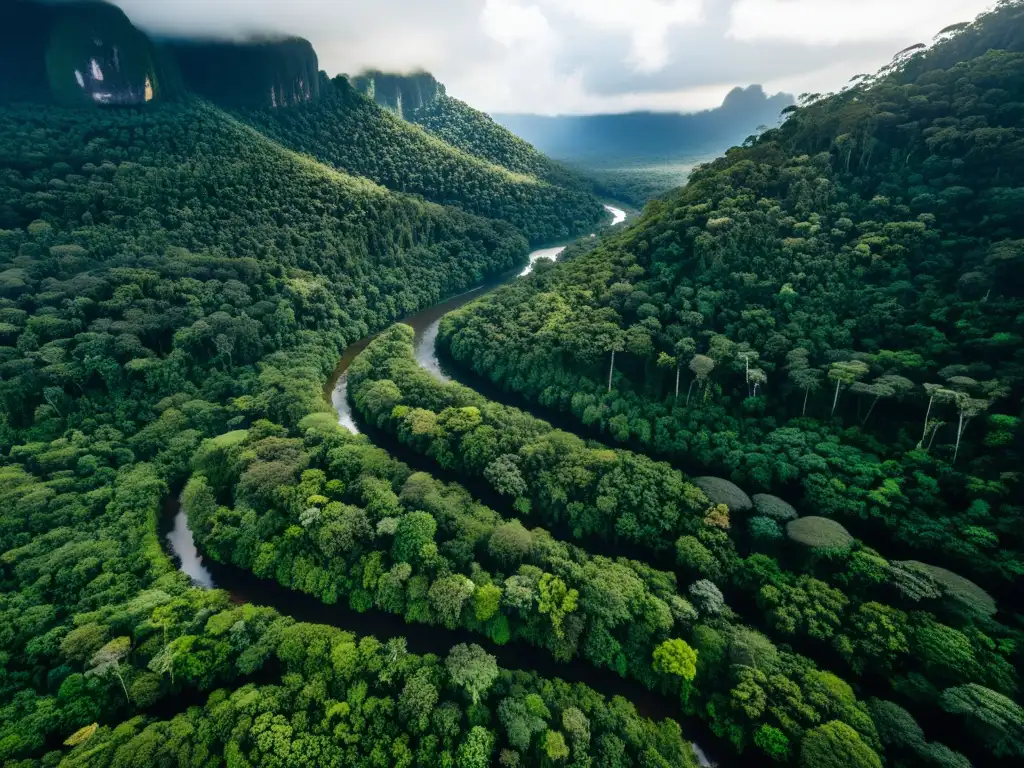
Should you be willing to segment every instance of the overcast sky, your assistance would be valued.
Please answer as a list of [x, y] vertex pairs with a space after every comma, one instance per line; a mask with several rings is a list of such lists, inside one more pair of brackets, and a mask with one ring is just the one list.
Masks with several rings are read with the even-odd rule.
[[138, 25], [150, 31], [229, 36], [275, 32], [307, 37], [317, 49], [321, 67], [331, 75], [373, 67], [386, 70], [428, 69], [448, 86], [449, 93], [489, 112], [588, 113], [644, 109], [691, 111], [718, 105], [731, 87], [761, 82], [769, 92], [822, 92], [839, 89], [855, 74], [875, 71], [904, 46], [929, 41], [945, 25], [974, 18], [995, 0], [115, 0]]

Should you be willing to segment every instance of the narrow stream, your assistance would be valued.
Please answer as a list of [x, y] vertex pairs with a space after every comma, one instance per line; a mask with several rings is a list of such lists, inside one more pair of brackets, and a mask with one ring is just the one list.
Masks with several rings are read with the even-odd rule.
[[[409, 625], [399, 616], [376, 610], [359, 613], [343, 605], [327, 605], [315, 598], [283, 587], [273, 581], [263, 580], [235, 567], [206, 561], [198, 550], [179, 498], [170, 495], [165, 504], [166, 542], [180, 569], [199, 587], [225, 589], [234, 603], [251, 603], [270, 606], [297, 620], [327, 624], [346, 630], [383, 637], [404, 636], [411, 652], [445, 655], [452, 645], [462, 642], [482, 645], [497, 658], [500, 666], [511, 669], [532, 670], [546, 677], [585, 683], [607, 697], [620, 695], [632, 702], [641, 715], [655, 719], [681, 719], [678, 702], [607, 670], [595, 668], [580, 659], [564, 664], [555, 661], [546, 653], [522, 643], [496, 646], [484, 637], [463, 629], [453, 631], [428, 625]], [[528, 274], [539, 259], [556, 260], [568, 244], [535, 250], [529, 256], [529, 263], [521, 272], [511, 272], [471, 290], [453, 297], [400, 320], [415, 330], [414, 348], [418, 363], [442, 380], [448, 380], [437, 358], [435, 343], [440, 321], [444, 315], [512, 280]], [[338, 414], [339, 424], [354, 433], [360, 432], [347, 397], [347, 373], [351, 362], [375, 338], [375, 334], [351, 343], [344, 351], [325, 389], [325, 394]], [[625, 211], [605, 204], [612, 217], [611, 226], [620, 224], [628, 217]], [[715, 765], [695, 742], [694, 751], [701, 766]], [[693, 725], [708, 741], [712, 738], [700, 722], [689, 720], [686, 725]]]

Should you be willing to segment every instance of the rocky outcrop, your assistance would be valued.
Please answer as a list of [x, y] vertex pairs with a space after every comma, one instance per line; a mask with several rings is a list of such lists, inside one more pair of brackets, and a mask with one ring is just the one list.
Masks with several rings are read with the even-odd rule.
[[222, 106], [244, 108], [282, 108], [316, 100], [320, 93], [320, 78], [317, 55], [309, 41], [299, 38], [253, 40], [245, 42], [175, 40], [167, 43], [165, 47], [177, 65], [187, 89]]
[[368, 70], [352, 78], [352, 84], [357, 90], [373, 100], [379, 105], [394, 111], [400, 116], [431, 103], [439, 96], [445, 95], [445, 88], [428, 72], [420, 71], [407, 74], [387, 73], [375, 70]]
[[155, 100], [170, 88], [155, 47], [146, 35], [136, 28], [119, 8], [102, 2], [69, 2], [53, 4], [15, 0], [7, 0], [0, 11], [0, 65], [3, 71], [0, 100], [52, 102], [67, 104], [138, 105]]

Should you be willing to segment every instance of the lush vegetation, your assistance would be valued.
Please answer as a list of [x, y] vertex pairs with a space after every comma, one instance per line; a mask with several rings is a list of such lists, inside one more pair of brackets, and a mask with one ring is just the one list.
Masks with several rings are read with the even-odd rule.
[[[370, 436], [344, 431], [322, 394], [343, 348], [411, 313], [523, 264], [529, 244], [590, 228], [602, 214], [587, 185], [456, 100], [425, 73], [403, 80], [372, 72], [361, 96], [344, 78], [310, 84], [311, 50], [300, 40], [278, 49], [286, 63], [249, 73], [280, 88], [289, 109], [252, 110], [263, 86], [237, 97], [234, 114], [190, 97], [113, 111], [4, 104], [0, 117], [0, 763], [13, 766], [542, 766], [667, 768], [695, 762], [679, 721], [704, 720], [723, 746], [757, 761], [812, 768], [951, 768], [1015, 764], [1024, 758], [1019, 591], [1024, 563], [1020, 494], [1024, 236], [1019, 219], [1024, 75], [1024, 6], [1015, 0], [835, 96], [806, 98], [784, 123], [698, 170], [690, 186], [653, 203], [631, 229], [571, 245], [564, 259], [444, 319], [438, 343], [501, 396], [537, 404], [570, 431], [418, 368], [408, 326], [385, 329], [350, 365], [347, 391]], [[205, 556], [287, 596], [273, 609], [232, 602], [238, 595], [194, 588], [161, 548], [159, 520], [180, 501]], [[401, 621], [439, 650], [417, 656], [402, 637], [368, 637], [285, 615], [291, 598], [370, 626]], [[0, 97], [53, 101], [46, 66], [81, 57], [72, 34]], [[88, 12], [92, 4], [17, 4], [21, 53], [49, 41], [49, 14]], [[610, 680], [665, 705], [673, 716], [656, 723], [594, 689]], [[127, 57], [169, 89], [158, 50], [133, 27]], [[499, 667], [497, 656], [593, 683], [593, 687]]]
[[[851, 537], [836, 521], [813, 516], [801, 517], [780, 498], [758, 494], [753, 500], [726, 479], [702, 477], [690, 481], [680, 472], [637, 453], [587, 443], [514, 408], [499, 405], [458, 384], [439, 382], [415, 364], [409, 329], [399, 325], [371, 343], [350, 368], [350, 394], [368, 424], [394, 435], [401, 443], [434, 460], [438, 466], [485, 483], [495, 496], [505, 496], [513, 513], [565, 532], [588, 547], [627, 547], [646, 559], [675, 565], [678, 584], [690, 584], [685, 597], [706, 611], [706, 593], [779, 643], [798, 648], [832, 669], [842, 670], [862, 692], [895, 697], [925, 721], [938, 717], [939, 692], [954, 685], [976, 684], [1001, 695], [1017, 696], [1018, 632], [994, 622], [996, 603], [976, 585], [953, 573], [912, 561], [890, 560]], [[721, 706], [707, 708], [714, 729], [744, 747], [761, 726], [779, 729], [796, 742], [804, 734], [784, 718], [773, 720], [773, 697], [785, 694], [767, 689], [767, 710], [757, 710], [748, 731]], [[696, 691], [710, 695], [712, 702], [743, 695], [743, 669], [699, 676]], [[698, 652], [697, 669], [704, 673], [699, 633], [680, 633]], [[749, 629], [735, 625], [730, 629], [717, 628], [729, 637]], [[764, 636], [761, 643], [775, 654], [775, 645]]]
[[[273, 109], [244, 113], [240, 116], [285, 146], [308, 154], [343, 171], [369, 178], [393, 190], [419, 195], [434, 202], [455, 206], [482, 216], [505, 220], [517, 226], [533, 243], [540, 244], [577, 235], [592, 227], [606, 215], [583, 182], [567, 172], [541, 177], [503, 154], [476, 156], [446, 143], [449, 132], [440, 132], [441, 139], [396, 116], [359, 93], [341, 76], [322, 86], [320, 101], [283, 110]], [[492, 124], [495, 130], [485, 134], [488, 142], [497, 140], [514, 141], [512, 135]]]
[[[611, 440], [722, 474], [751, 490], [770, 490], [795, 502], [804, 513], [834, 518], [878, 546], [958, 571], [1009, 598], [1024, 576], [1024, 507], [1020, 503], [1022, 353], [1021, 220], [1012, 213], [1024, 179], [1020, 174], [1023, 41], [1018, 3], [1003, 3], [995, 13], [954, 34], [951, 40], [833, 96], [809, 100], [782, 125], [696, 171], [686, 189], [649, 207], [639, 225], [553, 269], [547, 268], [445, 319], [439, 342], [453, 357], [493, 383], [574, 420]], [[960, 51], [975, 56], [956, 64]]]
[[[519, 759], [491, 711], [528, 709], [529, 727], [543, 725], [533, 743], [516, 736], [523, 761], [532, 762], [531, 749], [621, 763], [681, 764], [689, 758], [677, 726], [640, 720], [625, 702], [605, 704], [589, 690], [496, 671], [481, 685], [429, 658], [406, 657], [397, 641], [386, 647], [323, 627], [303, 627], [266, 609], [229, 608], [226, 594], [191, 589], [160, 548], [156, 521], [169, 490], [186, 480], [203, 439], [268, 418], [294, 429], [304, 415], [326, 409], [321, 386], [342, 347], [376, 328], [523, 262], [528, 243], [514, 226], [398, 194], [302, 157], [213, 106], [188, 101], [117, 112], [27, 105], [0, 110], [0, 397], [1, 495], [0, 540], [0, 760], [6, 765], [203, 763], [226, 752], [260, 764], [301, 759], [321, 764], [368, 765], [416, 754], [424, 765], [483, 764], [504, 750], [507, 765]], [[222, 686], [205, 707], [162, 721]], [[454, 651], [489, 669], [486, 655], [472, 648]], [[256, 718], [276, 742], [245, 732]], [[425, 701], [441, 714], [423, 722]]]

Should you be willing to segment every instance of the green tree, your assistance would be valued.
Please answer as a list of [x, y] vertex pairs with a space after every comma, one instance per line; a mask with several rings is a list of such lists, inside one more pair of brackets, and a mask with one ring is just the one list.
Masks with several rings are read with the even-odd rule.
[[858, 732], [842, 721], [832, 721], [809, 730], [803, 738], [800, 755], [800, 764], [805, 768], [881, 768], [882, 763], [878, 755], [861, 738]]
[[579, 592], [575, 589], [570, 589], [561, 578], [545, 572], [541, 577], [538, 586], [539, 592], [538, 609], [540, 613], [549, 615], [556, 634], [559, 638], [564, 637], [563, 622], [565, 616], [575, 611], [578, 604]]
[[656, 647], [653, 653], [653, 668], [661, 674], [677, 676], [688, 682], [693, 680], [696, 674], [697, 652], [681, 639], [670, 639], [664, 641]]
[[466, 689], [470, 696], [473, 704], [477, 704], [480, 698], [491, 686], [499, 674], [495, 657], [488, 654], [478, 645], [457, 644], [450, 651], [445, 664], [453, 683]]

